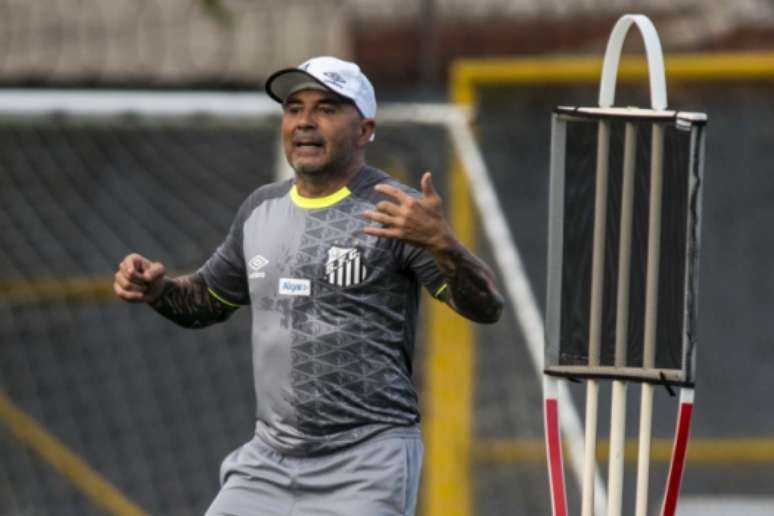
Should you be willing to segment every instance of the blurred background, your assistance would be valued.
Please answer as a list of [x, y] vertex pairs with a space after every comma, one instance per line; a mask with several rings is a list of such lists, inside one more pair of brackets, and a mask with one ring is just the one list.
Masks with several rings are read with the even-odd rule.
[[[248, 312], [242, 309], [229, 323], [194, 332], [177, 328], [148, 309], [115, 301], [110, 284], [116, 264], [129, 252], [138, 251], [181, 273], [196, 269], [221, 241], [240, 202], [255, 188], [273, 179], [278, 157], [276, 138], [279, 111], [247, 117], [196, 113], [174, 118], [130, 111], [100, 119], [52, 108], [43, 113], [15, 109], [25, 93], [111, 90], [131, 94], [139, 91], [257, 93], [272, 71], [325, 53], [355, 60], [371, 78], [381, 102], [465, 102], [477, 140], [540, 313], [544, 312], [550, 116], [555, 105], [595, 105], [598, 71], [610, 29], [623, 13], [647, 13], [659, 30], [666, 57], [689, 54], [704, 65], [701, 74], [668, 76], [670, 108], [708, 113], [699, 292], [697, 388], [695, 416], [679, 514], [774, 514], [774, 413], [771, 409], [774, 321], [774, 244], [767, 229], [774, 219], [771, 138], [774, 119], [774, 3], [770, 0], [313, 0], [0, 0], [0, 343], [0, 515], [202, 514], [217, 491], [219, 462], [230, 451], [251, 438], [254, 414]], [[425, 302], [415, 374], [421, 393], [428, 450], [419, 512], [425, 516], [549, 515], [550, 511], [542, 432], [541, 377], [530, 362], [527, 333], [516, 315], [522, 309], [511, 300], [502, 322], [490, 327], [469, 327], [443, 309]], [[483, 233], [487, 220], [468, 201], [471, 185], [455, 183], [452, 143], [444, 124], [421, 122], [419, 115], [384, 124], [368, 155], [373, 164], [414, 185], [424, 170], [434, 170], [455, 226], [491, 264], [494, 249]], [[662, 389], [657, 393], [650, 505], [655, 515], [664, 485], [677, 401]], [[619, 87], [618, 105], [647, 105], [645, 82], [628, 80]], [[635, 445], [637, 387], [632, 387], [627, 435]], [[624, 507], [632, 508], [635, 464], [628, 458]], [[592, 59], [592, 74], [552, 73]], [[571, 508], [579, 506], [576, 480], [566, 469]], [[625, 51], [642, 53], [640, 38], [632, 34]], [[608, 414], [600, 414], [600, 438], [606, 439]], [[496, 270], [504, 283], [515, 271]], [[449, 357], [470, 357], [461, 364], [449, 364]], [[605, 472], [604, 446], [598, 461]]]

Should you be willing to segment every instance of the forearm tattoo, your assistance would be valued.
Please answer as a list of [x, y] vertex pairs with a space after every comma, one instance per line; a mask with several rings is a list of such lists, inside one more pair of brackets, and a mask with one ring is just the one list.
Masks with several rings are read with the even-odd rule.
[[189, 275], [171, 279], [166, 279], [162, 292], [157, 299], [152, 302], [151, 306], [163, 316], [184, 327], [191, 328], [201, 328], [227, 319], [236, 309], [218, 300], [209, 293], [206, 285], [202, 279], [194, 275]]
[[462, 315], [476, 322], [485, 323], [493, 323], [499, 320], [503, 307], [503, 299], [495, 285], [494, 276], [490, 269], [479, 259], [473, 255], [463, 247], [459, 246], [447, 252], [442, 260], [437, 260], [442, 272], [447, 280], [448, 287], [444, 293], [448, 292], [446, 301]]

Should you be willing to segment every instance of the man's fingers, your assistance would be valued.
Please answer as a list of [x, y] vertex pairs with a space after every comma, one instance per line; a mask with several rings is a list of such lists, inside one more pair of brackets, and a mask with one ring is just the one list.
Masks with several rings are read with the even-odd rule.
[[400, 210], [400, 206], [392, 202], [386, 201], [381, 201], [376, 204], [375, 208], [380, 211], [389, 214], [393, 215], [397, 214]]
[[388, 184], [381, 183], [374, 186], [374, 190], [390, 197], [395, 200], [400, 204], [404, 202], [411, 197], [409, 195], [398, 188]]
[[142, 275], [143, 280], [149, 283], [153, 283], [155, 281], [160, 277], [164, 275], [165, 271], [164, 265], [160, 262], [148, 262], [147, 266], [144, 269]]
[[426, 197], [433, 197], [438, 195], [433, 184], [432, 180], [432, 176], [431, 172], [427, 171], [423, 175], [420, 182], [422, 194]]
[[146, 258], [136, 253], [132, 253], [124, 258], [124, 259], [119, 265], [119, 269], [126, 277], [130, 281], [134, 283], [141, 284], [152, 283], [166, 272], [162, 263], [158, 262], [152, 262]]
[[400, 230], [395, 228], [386, 228], [374, 226], [366, 226], [363, 230], [364, 233], [373, 236], [377, 237], [392, 238], [400, 238], [401, 234]]
[[362, 213], [364, 217], [372, 221], [387, 225], [394, 225], [394, 217], [378, 211], [366, 211]]
[[146, 282], [134, 278], [128, 277], [119, 271], [115, 274], [114, 278], [114, 282], [120, 286], [124, 290], [128, 291], [145, 292], [148, 290], [148, 286]]
[[126, 301], [133, 302], [140, 302], [144, 300], [145, 294], [141, 292], [137, 292], [126, 290], [119, 285], [118, 282], [114, 282], [113, 286], [115, 294], [120, 298]]
[[136, 272], [134, 272], [127, 276], [127, 280], [131, 283], [140, 286], [145, 285], [148, 283], [147, 282], [140, 273]]
[[128, 258], [126, 258], [120, 262], [118, 266], [118, 270], [128, 277], [133, 273], [133, 267], [131, 261], [128, 260]]
[[142, 274], [145, 269], [146, 260], [138, 256], [134, 256], [130, 261], [130, 270], [135, 273]]
[[165, 272], [163, 264], [159, 262], [152, 262], [146, 258], [136, 253], [128, 254], [119, 264], [118, 269], [114, 276], [113, 288], [116, 295], [123, 300], [131, 302], [143, 302]]
[[128, 271], [133, 272], [141, 273], [150, 263], [148, 259], [143, 256], [136, 253], [130, 253], [124, 260], [127, 266]]
[[137, 254], [133, 253], [126, 256], [119, 265], [119, 268], [129, 277], [135, 276], [139, 278], [141, 274], [147, 259]]
[[119, 269], [117, 274], [121, 274], [126, 281], [134, 283], [140, 285], [146, 283], [142, 275], [133, 269], [132, 263], [125, 261], [119, 264]]

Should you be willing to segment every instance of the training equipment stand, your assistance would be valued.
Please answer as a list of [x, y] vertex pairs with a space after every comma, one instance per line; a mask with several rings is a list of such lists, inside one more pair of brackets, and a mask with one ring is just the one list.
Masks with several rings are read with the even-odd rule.
[[[600, 381], [612, 382], [607, 509], [608, 516], [622, 515], [627, 383], [641, 383], [638, 462], [634, 514], [647, 516], [654, 386], [681, 387], [675, 442], [662, 507], [662, 515], [674, 515], [684, 466], [694, 397], [695, 329], [701, 193], [706, 115], [667, 110], [665, 70], [659, 38], [651, 21], [643, 15], [623, 15], [610, 34], [603, 64], [598, 107], [557, 107], [552, 123], [548, 277], [544, 394], [544, 419], [552, 513], [556, 516], [568, 514], [560, 431], [559, 378], [586, 379], [585, 444], [581, 483], [581, 515], [588, 516], [602, 512], [602, 500], [595, 500], [597, 424]], [[614, 107], [617, 72], [624, 40], [630, 27], [636, 26], [643, 37], [649, 74], [650, 109]], [[596, 156], [593, 164], [586, 156]]]

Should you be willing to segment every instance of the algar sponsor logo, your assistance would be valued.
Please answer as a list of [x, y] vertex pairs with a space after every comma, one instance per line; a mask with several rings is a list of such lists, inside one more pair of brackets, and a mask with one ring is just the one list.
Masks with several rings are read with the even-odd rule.
[[293, 292], [298, 292], [304, 289], [304, 286], [290, 281], [284, 281], [281, 288], [286, 291]]
[[278, 294], [296, 296], [309, 296], [311, 293], [311, 282], [307, 279], [285, 278], [280, 278], [278, 288]]

